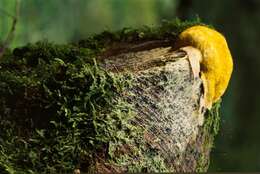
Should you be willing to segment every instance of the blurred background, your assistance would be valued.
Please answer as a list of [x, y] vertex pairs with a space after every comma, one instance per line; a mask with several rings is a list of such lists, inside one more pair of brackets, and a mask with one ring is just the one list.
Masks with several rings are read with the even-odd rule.
[[[260, 38], [260, 0], [141, 0], [32, 0], [21, 0], [20, 16], [15, 33], [15, 37], [10, 47], [15, 47], [24, 45], [29, 42], [34, 42], [45, 39], [58, 43], [63, 43], [75, 41], [85, 38], [94, 33], [100, 32], [104, 30], [116, 30], [125, 27], [138, 27], [143, 25], [154, 26], [158, 25], [163, 19], [170, 20], [176, 17], [183, 19], [192, 19], [199, 16], [204, 23], [211, 24], [225, 35], [228, 41], [234, 60], [234, 71], [230, 85], [223, 99], [221, 111], [222, 121], [221, 126], [221, 130], [216, 140], [215, 147], [212, 152], [211, 159], [211, 163], [209, 171], [245, 171], [249, 172], [260, 171], [260, 80]], [[5, 40], [10, 29], [12, 20], [6, 13], [14, 14], [15, 0], [0, 0], [0, 41]]]

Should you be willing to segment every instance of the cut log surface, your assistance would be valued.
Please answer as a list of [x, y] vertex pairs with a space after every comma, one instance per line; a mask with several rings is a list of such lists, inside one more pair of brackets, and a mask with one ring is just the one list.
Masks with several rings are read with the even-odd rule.
[[[202, 82], [200, 78], [194, 78], [188, 58], [188, 54], [181, 50], [175, 51], [170, 47], [161, 47], [152, 49], [118, 54], [108, 57], [104, 57], [101, 66], [110, 71], [123, 74], [127, 73], [132, 75], [133, 79], [132, 85], [128, 91], [122, 97], [126, 99], [133, 107], [137, 115], [132, 123], [143, 127], [143, 138], [149, 148], [159, 155], [166, 167], [162, 169], [159, 168], [153, 172], [181, 172], [206, 171], [208, 166], [210, 147], [205, 147], [205, 143], [206, 139], [203, 130], [204, 118], [205, 114], [199, 112], [200, 108], [200, 99], [202, 95]], [[119, 165], [115, 171], [130, 171], [122, 163], [122, 166]], [[101, 171], [107, 172], [113, 170], [109, 167], [104, 165], [103, 170], [99, 167]], [[147, 171], [154, 171], [148, 167]], [[135, 161], [139, 159], [131, 159]]]

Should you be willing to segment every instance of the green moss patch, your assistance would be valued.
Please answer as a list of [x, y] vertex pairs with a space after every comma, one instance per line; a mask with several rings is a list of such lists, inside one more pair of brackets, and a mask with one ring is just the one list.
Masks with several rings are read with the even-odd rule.
[[200, 131], [202, 131], [202, 135], [201, 136], [203, 144], [202, 145], [202, 151], [204, 151], [205, 152], [200, 154], [202, 155], [200, 155], [196, 169], [197, 172], [206, 172], [208, 169], [210, 163], [209, 156], [206, 155], [209, 154], [211, 150], [214, 145], [214, 140], [216, 135], [218, 134], [220, 125], [220, 117], [219, 112], [221, 101], [220, 99], [217, 103], [215, 103], [211, 109], [212, 110], [207, 110], [206, 114], [205, 115], [205, 120], [203, 125]]
[[[58, 45], [44, 41], [7, 51], [0, 61], [0, 138], [0, 173], [68, 173], [79, 167], [84, 171], [89, 171], [97, 156], [109, 159], [115, 165], [128, 161], [131, 156], [122, 156], [119, 160], [113, 155], [116, 149], [112, 149], [114, 144], [138, 143], [136, 142], [142, 131], [138, 126], [133, 126], [130, 121], [135, 115], [131, 106], [127, 102], [118, 98], [131, 84], [131, 76], [110, 73], [99, 67], [95, 58], [103, 53], [114, 42], [132, 43], [153, 40], [169, 40], [174, 41], [182, 30], [192, 25], [201, 24], [198, 20], [191, 22], [182, 22], [178, 20], [170, 22], [164, 22], [161, 26], [152, 28], [146, 27], [139, 29], [126, 28], [116, 32], [105, 32], [91, 37], [76, 44]], [[166, 171], [163, 160], [158, 156], [140, 149], [131, 149], [140, 157], [140, 164], [128, 166], [129, 171], [144, 171], [148, 168], [158, 171]], [[140, 139], [140, 148], [144, 145]]]

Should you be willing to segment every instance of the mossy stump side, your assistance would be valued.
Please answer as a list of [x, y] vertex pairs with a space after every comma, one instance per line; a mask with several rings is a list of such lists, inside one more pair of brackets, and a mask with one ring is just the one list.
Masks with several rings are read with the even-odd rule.
[[[205, 113], [199, 113], [199, 102], [202, 95], [202, 83], [201, 79], [194, 79], [185, 52], [173, 50], [171, 46], [160, 47], [142, 50], [126, 53], [122, 53], [108, 57], [100, 57], [102, 67], [117, 74], [130, 74], [132, 78], [131, 86], [120, 97], [124, 98], [133, 108], [135, 116], [131, 121], [132, 124], [141, 128], [142, 134], [132, 139], [138, 138], [143, 140], [134, 140], [134, 143], [124, 144], [113, 144], [113, 161], [110, 166], [107, 162], [98, 162], [98, 170], [108, 172], [193, 172], [195, 171], [204, 172], [208, 170], [210, 151], [213, 144], [213, 139], [217, 132], [219, 122], [218, 111], [218, 103], [213, 107], [212, 111], [208, 111]], [[142, 43], [142, 45], [148, 45], [151, 43]], [[210, 129], [215, 128], [215, 132]]]
[[215, 104], [211, 110], [204, 113], [199, 113], [199, 100], [202, 94], [201, 80], [193, 78], [185, 52], [172, 50], [176, 38], [181, 31], [190, 26], [197, 24], [203, 25], [199, 21], [191, 22], [183, 22], [176, 20], [155, 28], [131, 29], [127, 28], [115, 33], [105, 32], [75, 44], [58, 45], [45, 42], [40, 42], [11, 50], [6, 51], [0, 62], [0, 173], [71, 173], [75, 172], [88, 173], [143, 172], [207, 172], [211, 148], [219, 127], [219, 103]]

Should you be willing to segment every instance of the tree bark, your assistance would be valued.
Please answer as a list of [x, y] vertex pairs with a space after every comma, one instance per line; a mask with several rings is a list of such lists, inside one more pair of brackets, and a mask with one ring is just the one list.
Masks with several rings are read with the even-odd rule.
[[170, 45], [167, 46], [160, 43], [155, 44], [151, 47], [146, 45], [151, 45], [151, 42], [133, 46], [126, 50], [114, 52], [108, 49], [107, 54], [99, 56], [100, 65], [107, 70], [117, 74], [131, 74], [133, 79], [131, 87], [124, 94], [120, 94], [120, 98], [127, 100], [129, 104], [133, 106], [136, 116], [132, 121], [133, 126], [140, 126], [143, 131], [141, 136], [145, 144], [141, 153], [145, 156], [147, 160], [141, 160], [132, 153], [133, 146], [140, 148], [133, 144], [115, 145], [115, 158], [121, 159], [123, 155], [128, 155], [127, 162], [123, 160], [116, 164], [111, 163], [105, 159], [99, 160], [94, 164], [94, 172], [106, 172], [110, 173], [119, 172], [191, 172], [197, 171], [204, 172], [208, 170], [210, 152], [213, 143], [214, 137], [217, 133], [219, 121], [217, 108], [213, 107], [212, 111], [200, 112], [200, 99], [203, 94], [202, 83], [201, 78], [194, 78], [188, 59], [188, 55], [184, 51], [178, 50], [173, 50]]

